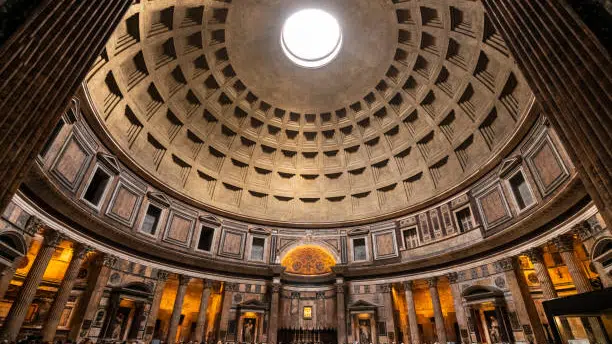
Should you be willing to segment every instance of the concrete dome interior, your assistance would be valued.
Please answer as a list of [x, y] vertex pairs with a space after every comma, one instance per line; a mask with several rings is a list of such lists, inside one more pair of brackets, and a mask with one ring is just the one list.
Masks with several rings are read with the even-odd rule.
[[612, 332], [609, 324], [612, 293], [612, 151], [612, 59], [605, 45], [612, 20], [610, 1], [594, 0], [65, 0], [44, 1], [0, 0], [0, 187], [0, 340], [73, 343], [316, 344], [528, 343], [611, 342]]
[[[500, 37], [486, 17], [481, 3], [473, 1], [354, 1], [347, 7], [345, 1], [267, 1], [248, 2], [144, 1], [132, 6], [87, 78], [87, 87], [96, 110], [96, 122], [112, 138], [113, 150], [131, 160], [141, 174], [154, 178], [159, 184], [201, 206], [248, 218], [290, 223], [341, 222], [372, 219], [413, 210], [462, 188], [493, 167], [524, 132], [524, 124], [534, 98]], [[303, 7], [320, 8], [335, 16], [342, 27], [342, 48], [336, 59], [319, 69], [301, 68], [286, 58], [278, 39], [286, 18]]]

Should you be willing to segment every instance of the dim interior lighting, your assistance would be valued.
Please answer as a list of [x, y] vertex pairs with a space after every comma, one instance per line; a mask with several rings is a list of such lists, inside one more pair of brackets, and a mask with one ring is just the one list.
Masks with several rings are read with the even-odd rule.
[[302, 67], [311, 68], [319, 68], [331, 62], [339, 53], [342, 43], [342, 33], [338, 22], [333, 16], [326, 12], [319, 9], [305, 9], [292, 14], [284, 23], [281, 34], [281, 44], [284, 52], [289, 59], [296, 64]]

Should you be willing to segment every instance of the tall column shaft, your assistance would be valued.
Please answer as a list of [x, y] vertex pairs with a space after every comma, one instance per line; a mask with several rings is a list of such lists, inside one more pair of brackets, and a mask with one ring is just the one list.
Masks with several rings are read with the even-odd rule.
[[460, 338], [456, 338], [458, 342], [468, 341], [469, 338], [464, 336], [466, 333], [469, 337], [468, 330], [467, 317], [463, 306], [462, 299], [461, 291], [457, 283], [458, 279], [458, 273], [449, 273], [448, 277], [451, 284], [450, 286], [457, 323], [459, 326], [460, 332], [459, 334]]
[[406, 303], [409, 325], [411, 341], [412, 344], [420, 344], [421, 340], [418, 325], [416, 310], [413, 293], [413, 288], [414, 284], [413, 281], [405, 281], [404, 284]]
[[272, 344], [276, 344], [277, 339], [278, 325], [279, 308], [280, 298], [280, 294], [281, 286], [280, 281], [273, 283], [272, 287], [271, 304], [269, 321], [270, 321], [268, 333], [268, 343]]
[[206, 322], [206, 316], [212, 285], [211, 281], [205, 280], [202, 282], [204, 283], [199, 310], [196, 322], [195, 333], [192, 339], [196, 342], [201, 342], [205, 338]]
[[132, 2], [123, 0], [85, 0], [81, 1], [65, 0], [41, 1], [39, 7], [17, 32], [0, 47], [0, 113], [4, 114], [0, 122], [0, 210], [6, 207], [68, 103], [103, 47]]
[[117, 261], [116, 257], [105, 254], [100, 254], [94, 262], [88, 278], [86, 288], [79, 300], [71, 320], [70, 327], [71, 329], [68, 335], [68, 339], [76, 341], [80, 338], [87, 337], [88, 329], [81, 328], [85, 322], [91, 324], [97, 311], [112, 270]]
[[558, 296], [551, 278], [549, 274], [543, 258], [543, 253], [541, 247], [535, 247], [526, 252], [527, 257], [528, 256], [534, 267], [535, 272], [541, 287], [544, 299], [547, 300], [553, 299], [558, 297]]
[[568, 5], [568, 1], [548, 0], [482, 0], [487, 13], [496, 29], [500, 32], [539, 102], [550, 119], [575, 164], [585, 186], [607, 223], [612, 223], [612, 120], [612, 109], [609, 105], [612, 100], [612, 61], [607, 51]]
[[155, 335], [154, 331], [155, 325], [160, 307], [161, 301], [168, 276], [168, 272], [160, 270], [158, 272], [156, 285], [150, 310], [147, 319], [147, 325], [145, 331], [145, 341], [148, 342], [152, 340]]
[[53, 341], [61, 316], [74, 285], [83, 261], [86, 255], [91, 249], [83, 245], [78, 244], [74, 247], [72, 257], [51, 307], [48, 313], [46, 321], [42, 329], [42, 337], [44, 342]]
[[166, 342], [171, 344], [176, 342], [176, 337], [178, 330], [182, 308], [187, 289], [188, 283], [191, 278], [188, 276], [180, 275], [179, 278], [179, 285], [173, 308], [169, 326], [167, 339]]
[[428, 280], [430, 296], [432, 300], [433, 307], [436, 331], [439, 343], [446, 343], [447, 341], [446, 331], [444, 321], [439, 295], [437, 287], [438, 281], [437, 276], [429, 279]]
[[[14, 276], [18, 262], [16, 262], [9, 266], [2, 266], [0, 273], [0, 300], [4, 299], [4, 297], [10, 285], [10, 283]], [[22, 258], [18, 258], [17, 261], [21, 261]]]
[[337, 340], [338, 344], [342, 344], [347, 343], [346, 331], [345, 308], [345, 299], [344, 282], [337, 282], [336, 285], [337, 319], [337, 330], [338, 328], [337, 336]]
[[573, 239], [571, 235], [564, 235], [557, 237], [553, 240], [553, 244], [557, 247], [563, 261], [566, 266], [578, 293], [583, 293], [592, 291], [592, 287], [586, 274], [574, 252], [573, 243]]
[[9, 341], [15, 341], [27, 314], [27, 312], [35, 296], [38, 287], [42, 280], [45, 271], [57, 246], [61, 240], [61, 235], [57, 232], [53, 231], [49, 231], [45, 236], [42, 246], [37, 255], [27, 276], [24, 281], [12, 306], [5, 320], [2, 332], [1, 337]]

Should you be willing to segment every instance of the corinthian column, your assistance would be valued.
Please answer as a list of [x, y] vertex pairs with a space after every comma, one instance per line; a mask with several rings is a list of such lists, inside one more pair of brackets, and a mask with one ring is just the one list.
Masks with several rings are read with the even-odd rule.
[[205, 338], [206, 322], [206, 318], [207, 308], [210, 296], [212, 285], [212, 281], [208, 280], [203, 280], [203, 289], [201, 297], [201, 301], [196, 322], [195, 334], [193, 340], [196, 342], [201, 342]]
[[271, 344], [276, 344], [277, 338], [278, 327], [278, 323], [279, 303], [281, 286], [280, 279], [273, 281], [272, 288], [271, 304], [270, 313], [270, 321], [268, 333], [268, 342]]
[[342, 278], [338, 278], [336, 284], [336, 292], [337, 310], [336, 308], [337, 316], [337, 330], [338, 328], [337, 337], [337, 343], [342, 344], [347, 343], [346, 332], [345, 307], [345, 301], [344, 284]]
[[173, 308], [169, 326], [168, 334], [166, 342], [171, 344], [176, 342], [176, 337], [178, 330], [182, 308], [187, 289], [188, 284], [191, 278], [188, 276], [183, 275], [179, 275], [179, 285]]
[[112, 269], [117, 261], [116, 257], [106, 254], [99, 254], [95, 261], [92, 262], [85, 290], [79, 299], [70, 324], [71, 329], [68, 335], [68, 339], [75, 341], [79, 338], [86, 337], [90, 327], [82, 328], [84, 323], [91, 324], [97, 311], [106, 286], [108, 282]]
[[414, 281], [405, 281], [404, 284], [406, 303], [409, 325], [411, 341], [412, 344], [420, 344], [421, 340], [419, 331], [416, 311], [413, 293]]
[[524, 252], [530, 260], [534, 267], [536, 275], [541, 287], [544, 299], [547, 300], [553, 299], [558, 297], [557, 293], [555, 289], [551, 278], [545, 265], [543, 257], [543, 251], [540, 247], [536, 247]]
[[161, 300], [168, 276], [168, 272], [162, 270], [158, 270], [157, 281], [149, 314], [147, 320], [147, 324], [145, 332], [145, 341], [148, 342], [152, 340], [155, 334], [153, 333], [159, 310], [160, 306]]
[[66, 272], [50, 309], [45, 323], [42, 330], [43, 342], [53, 341], [60, 319], [73, 287], [86, 254], [92, 250], [91, 248], [80, 244], [74, 245], [72, 257]]
[[563, 261], [567, 267], [574, 284], [578, 293], [583, 293], [592, 291], [592, 287], [586, 274], [574, 252], [573, 239], [571, 235], [563, 235], [553, 239], [553, 243], [559, 251]]
[[438, 339], [438, 342], [443, 343], [447, 342], [446, 332], [442, 310], [438, 291], [437, 287], [438, 281], [438, 277], [433, 277], [428, 279], [429, 290], [432, 301], [434, 313], [436, 331]]
[[45, 271], [57, 246], [61, 241], [61, 236], [57, 231], [48, 230], [45, 235], [41, 249], [40, 249], [24, 282], [19, 291], [15, 301], [11, 307], [3, 326], [1, 337], [6, 340], [11, 341], [15, 341], [27, 314], [27, 312], [35, 296], [38, 287], [42, 280]]

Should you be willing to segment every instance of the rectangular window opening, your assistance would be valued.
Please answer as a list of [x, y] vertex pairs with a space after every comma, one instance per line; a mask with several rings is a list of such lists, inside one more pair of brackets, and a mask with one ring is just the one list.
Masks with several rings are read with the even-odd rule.
[[200, 250], [207, 251], [211, 251], [214, 234], [215, 231], [214, 228], [203, 226], [202, 225], [201, 233], [198, 244], [198, 249]]
[[141, 229], [142, 232], [152, 235], [155, 235], [161, 214], [161, 209], [155, 206], [150, 204], [147, 209], [143, 222]]
[[254, 237], [252, 241], [251, 256], [251, 260], [262, 261], [264, 260], [264, 253], [265, 239], [263, 238]]
[[110, 180], [110, 175], [104, 171], [100, 168], [97, 168], [87, 187], [86, 191], [83, 198], [94, 206], [98, 206], [100, 202], [108, 184]]
[[470, 208], [465, 208], [456, 212], [456, 217], [460, 232], [462, 233], [468, 231], [473, 228], [472, 227], [472, 217], [471, 213]]
[[512, 176], [509, 180], [510, 185], [517, 204], [520, 210], [522, 210], [533, 203], [533, 198], [530, 191], [528, 186], [522, 173], [519, 172]]
[[365, 238], [361, 238], [357, 239], [353, 239], [354, 260], [356, 261], [360, 261], [368, 259], [367, 258], [366, 245]]
[[404, 241], [405, 247], [406, 249], [415, 248], [418, 246], [418, 239], [417, 235], [416, 228], [410, 228], [403, 231]]

